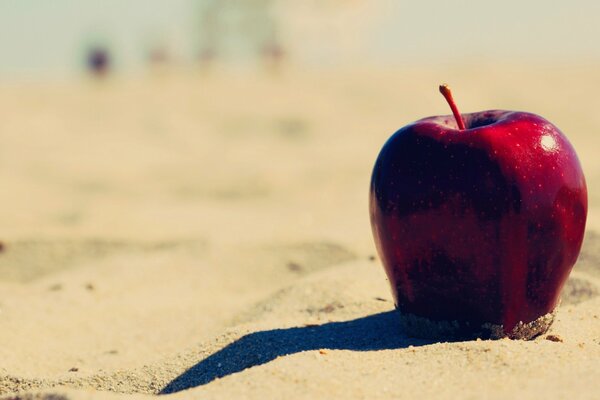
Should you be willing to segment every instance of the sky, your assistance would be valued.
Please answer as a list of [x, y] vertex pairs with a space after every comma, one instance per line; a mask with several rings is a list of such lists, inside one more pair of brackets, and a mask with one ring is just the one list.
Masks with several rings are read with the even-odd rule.
[[[408, 3], [400, 1], [387, 13], [386, 21], [380, 25], [379, 38], [373, 42], [388, 52], [391, 47], [395, 48], [394, 55], [398, 57], [402, 53], [424, 60], [429, 60], [439, 57], [444, 58], [479, 57], [488, 59], [561, 60], [575, 58], [586, 60], [598, 60], [600, 56], [600, 2], [593, 0], [514, 0], [492, 1], [481, 0], [443, 1], [421, 0]], [[406, 38], [393, 46], [385, 38], [391, 33], [397, 38]]]
[[[344, 0], [278, 0], [269, 12], [279, 23], [278, 35], [287, 47], [294, 61], [308, 66], [323, 65], [406, 63], [442, 63], [476, 59], [509, 62], [600, 62], [600, 2], [596, 0], [507, 0], [499, 1], [477, 0]], [[21, 75], [69, 74], [80, 69], [84, 48], [95, 42], [105, 43], [112, 49], [118, 66], [125, 70], [141, 67], [145, 53], [153, 43], [166, 43], [180, 61], [192, 60], [198, 39], [198, 7], [220, 0], [0, 0], [0, 78]], [[233, 5], [224, 20], [229, 33], [226, 41], [231, 60], [241, 61], [234, 54], [243, 52], [245, 36], [231, 27], [242, 20], [232, 11], [237, 3], [251, 0], [221, 0]], [[259, 4], [270, 0], [252, 0]]]

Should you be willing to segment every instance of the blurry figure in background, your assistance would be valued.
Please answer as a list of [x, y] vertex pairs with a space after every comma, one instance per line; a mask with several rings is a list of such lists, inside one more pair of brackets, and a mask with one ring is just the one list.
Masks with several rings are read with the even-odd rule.
[[199, 52], [199, 61], [203, 70], [211, 66], [218, 60], [235, 64], [242, 64], [248, 61], [255, 62], [259, 61], [270, 72], [275, 72], [279, 70], [286, 53], [278, 37], [278, 28], [279, 22], [275, 16], [273, 10], [274, 0], [198, 0], [197, 36]]
[[92, 75], [96, 77], [101, 78], [107, 75], [110, 69], [111, 65], [111, 57], [109, 51], [103, 46], [97, 46], [93, 46], [88, 50], [86, 60], [88, 70]]
[[197, 37], [198, 41], [197, 45], [198, 49], [198, 61], [202, 71], [205, 72], [209, 71], [217, 58], [218, 54], [217, 48], [219, 44], [219, 35], [221, 30], [220, 25], [220, 14], [225, 2], [221, 0], [200, 0], [198, 4]]
[[147, 56], [148, 63], [154, 66], [158, 66], [163, 65], [168, 63], [170, 59], [169, 52], [165, 46], [160, 44], [154, 46], [149, 49]]
[[266, 68], [270, 73], [276, 74], [281, 71], [281, 66], [285, 58], [286, 54], [283, 48], [278, 41], [268, 41], [262, 48], [261, 55]]
[[200, 66], [203, 71], [208, 71], [213, 64], [217, 57], [217, 53], [215, 47], [206, 47], [201, 49], [200, 50], [198, 56], [198, 61]]
[[145, 56], [147, 65], [153, 74], [160, 76], [164, 76], [168, 71], [170, 65], [172, 61], [172, 55], [170, 49], [168, 45], [161, 41], [153, 41], [150, 45], [146, 46], [146, 51]]

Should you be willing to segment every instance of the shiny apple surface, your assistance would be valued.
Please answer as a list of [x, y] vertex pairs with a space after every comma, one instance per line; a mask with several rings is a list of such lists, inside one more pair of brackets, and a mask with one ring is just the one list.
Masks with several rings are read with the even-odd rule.
[[583, 173], [574, 149], [560, 130], [543, 118], [529, 113], [494, 110], [462, 115], [467, 129], [459, 131], [452, 116], [426, 118], [400, 129], [385, 144], [378, 157], [373, 171], [370, 190], [370, 214], [374, 238], [392, 288], [397, 308], [402, 312], [441, 321], [464, 321], [475, 324], [501, 324], [507, 332], [520, 321], [527, 323], [555, 309], [562, 288], [578, 256], [583, 238], [587, 213], [587, 191]]

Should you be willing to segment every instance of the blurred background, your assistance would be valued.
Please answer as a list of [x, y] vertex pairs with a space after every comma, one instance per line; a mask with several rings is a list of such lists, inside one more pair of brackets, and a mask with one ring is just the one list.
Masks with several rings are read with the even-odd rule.
[[586, 63], [598, 61], [600, 29], [596, 21], [600, 13], [600, 4], [591, 0], [560, 2], [507, 0], [501, 3], [487, 1], [433, 1], [410, 2], [385, 0], [370, 1], [313, 0], [298, 2], [287, 0], [162, 0], [95, 1], [56, 0], [49, 4], [31, 0], [16, 1], [2, 0], [0, 4], [0, 47], [2, 51], [0, 70], [3, 80], [15, 77], [69, 77], [82, 70], [82, 60], [96, 47], [107, 52], [116, 73], [138, 73], [153, 62], [167, 62], [174, 65], [187, 66], [214, 62], [230, 67], [256, 68], [257, 64], [276, 60], [300, 67], [331, 67], [433, 64], [486, 62]]
[[[198, 237], [228, 240], [270, 240], [287, 236], [324, 237], [372, 253], [365, 201], [371, 166], [384, 140], [399, 127], [422, 117], [450, 112], [436, 89], [440, 82], [450, 82], [462, 112], [493, 108], [517, 109], [540, 113], [563, 129], [578, 149], [590, 181], [597, 179], [598, 101], [594, 91], [600, 84], [600, 24], [600, 3], [590, 0], [562, 2], [508, 0], [503, 2], [480, 1], [242, 0], [15, 1], [0, 0], [0, 177], [6, 190], [0, 215], [5, 236], [12, 237], [52, 235], [142, 237]], [[592, 205], [598, 200], [592, 184]]]

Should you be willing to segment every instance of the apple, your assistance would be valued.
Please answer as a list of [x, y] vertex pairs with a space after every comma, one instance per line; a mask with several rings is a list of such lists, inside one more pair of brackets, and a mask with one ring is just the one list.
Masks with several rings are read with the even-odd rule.
[[447, 85], [439, 87], [455, 115], [429, 117], [407, 125], [392, 135], [384, 145], [375, 163], [370, 186], [370, 216], [375, 242], [392, 289], [396, 307], [400, 311], [403, 329], [410, 335], [429, 338], [504, 337], [529, 339], [547, 331], [552, 322], [561, 291], [579, 254], [584, 234], [587, 214], [587, 191], [584, 175], [574, 149], [565, 136], [558, 128], [540, 116], [525, 112], [494, 110], [460, 115]]

